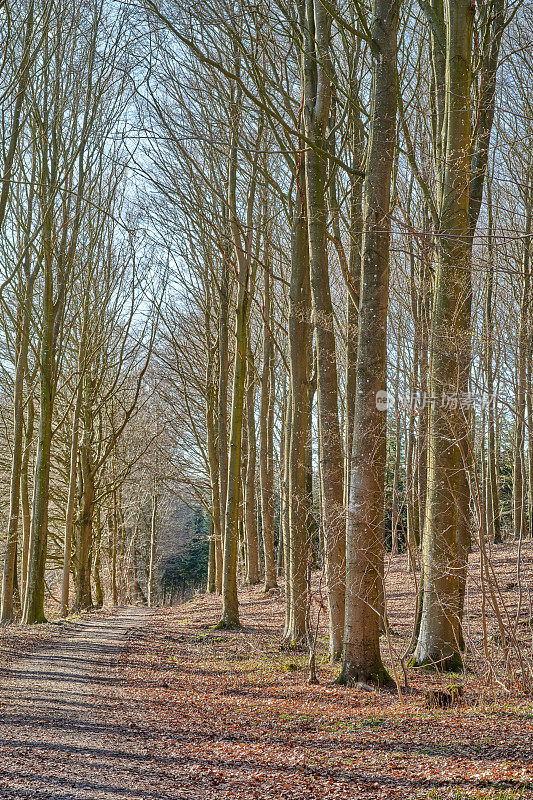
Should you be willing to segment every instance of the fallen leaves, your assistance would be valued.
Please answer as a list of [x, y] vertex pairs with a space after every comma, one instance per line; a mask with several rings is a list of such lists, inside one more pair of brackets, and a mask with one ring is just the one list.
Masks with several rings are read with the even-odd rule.
[[[452, 710], [424, 709], [423, 692], [436, 678], [413, 671], [403, 707], [395, 694], [342, 688], [332, 684], [337, 671], [323, 659], [319, 666], [320, 686], [307, 686], [306, 654], [284, 654], [278, 648], [284, 610], [281, 598], [252, 587], [241, 594], [241, 609], [245, 627], [237, 632], [197, 633], [218, 621], [219, 600], [209, 595], [196, 598], [181, 608], [161, 609], [152, 621], [149, 633], [151, 648], [132, 648], [138, 666], [125, 665], [132, 679], [128, 707], [134, 707], [150, 729], [162, 729], [154, 755], [160, 748], [180, 762], [174, 773], [177, 788], [193, 791], [198, 800], [219, 797], [277, 799], [322, 798], [344, 800], [351, 798], [502, 798], [509, 799], [533, 797], [533, 715], [528, 698], [492, 695], [490, 704], [483, 700], [478, 676], [465, 676], [465, 705]], [[402, 608], [394, 627], [402, 629]], [[162, 732], [171, 729], [177, 734], [171, 737]], [[505, 701], [504, 714], [498, 712]]]

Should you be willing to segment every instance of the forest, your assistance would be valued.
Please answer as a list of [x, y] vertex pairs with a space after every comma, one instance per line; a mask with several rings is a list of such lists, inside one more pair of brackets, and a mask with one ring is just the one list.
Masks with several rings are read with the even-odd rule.
[[[50, 680], [63, 681], [65, 698], [74, 694], [67, 671], [46, 679], [47, 654], [57, 646], [67, 661], [82, 643], [106, 665], [115, 646], [127, 693], [136, 682], [132, 651], [152, 676], [168, 661], [191, 680], [210, 672], [209, 705], [225, 692], [249, 693], [266, 670], [296, 691], [329, 692], [339, 726], [347, 697], [362, 709], [379, 704], [379, 720], [424, 709], [435, 730], [458, 713], [474, 740], [488, 724], [476, 716], [489, 700], [500, 724], [507, 712], [516, 756], [508, 781], [452, 782], [422, 787], [414, 780], [350, 787], [343, 761], [341, 789], [320, 785], [266, 785], [254, 795], [242, 774], [234, 784], [244, 797], [533, 797], [531, 768], [533, 664], [533, 10], [527, 0], [24, 0], [0, 2], [0, 541], [0, 696], [4, 663], [36, 663], [44, 715], [55, 716]], [[36, 796], [0, 777], [0, 797], [58, 797], [46, 782]], [[191, 779], [196, 799], [234, 796], [225, 778], [217, 791]], [[117, 790], [101, 785], [67, 797], [118, 797]], [[176, 785], [157, 795], [140, 788], [133, 798], [181, 798]], [[155, 716], [155, 701], [138, 695], [133, 706]], [[92, 699], [90, 658], [79, 677]], [[184, 699], [173, 721], [188, 718]], [[253, 729], [263, 712], [257, 709], [249, 717]]]

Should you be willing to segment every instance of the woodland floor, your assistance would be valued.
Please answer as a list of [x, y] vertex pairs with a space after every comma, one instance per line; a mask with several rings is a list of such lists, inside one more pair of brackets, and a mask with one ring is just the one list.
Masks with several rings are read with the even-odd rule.
[[[86, 615], [59, 625], [39, 626], [28, 633], [17, 627], [0, 630], [0, 797], [102, 800], [211, 800], [215, 798], [310, 799], [327, 798], [533, 798], [533, 697], [517, 684], [489, 686], [487, 666], [481, 658], [481, 603], [475, 553], [472, 557], [466, 625], [471, 669], [453, 678], [409, 670], [409, 689], [401, 694], [342, 688], [332, 684], [338, 670], [322, 657], [326, 631], [322, 630], [319, 643], [319, 686], [307, 686], [306, 654], [279, 650], [279, 633], [284, 616], [281, 593], [264, 594], [258, 586], [241, 592], [242, 630], [222, 632], [212, 629], [220, 614], [220, 599], [204, 595], [178, 607], [150, 611], [136, 607]], [[411, 583], [404, 557], [395, 558], [387, 579], [393, 656], [403, 652], [412, 612]], [[519, 601], [515, 545], [504, 545], [493, 552], [493, 563], [506, 607], [512, 619]], [[465, 685], [465, 703], [454, 710], [426, 710], [422, 693], [429, 685], [446, 685], [452, 679]], [[528, 587], [532, 588], [533, 547], [524, 548], [520, 623], [529, 619]], [[518, 626], [523, 656], [531, 658], [531, 626]], [[501, 652], [491, 640], [491, 656], [497, 668]], [[496, 631], [494, 619], [488, 618], [490, 636]]]

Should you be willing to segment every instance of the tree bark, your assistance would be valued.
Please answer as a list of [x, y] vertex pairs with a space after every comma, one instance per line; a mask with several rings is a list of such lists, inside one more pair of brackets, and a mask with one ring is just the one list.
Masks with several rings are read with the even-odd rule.
[[272, 332], [272, 304], [270, 271], [271, 265], [268, 253], [268, 242], [265, 241], [263, 280], [264, 306], [260, 408], [260, 468], [262, 532], [264, 553], [265, 592], [277, 585], [277, 576], [275, 552], [274, 514], [274, 474], [273, 455], [274, 375]]
[[499, 494], [499, 486], [496, 451], [497, 444], [495, 426], [495, 407], [493, 353], [492, 341], [493, 333], [493, 303], [494, 281], [494, 254], [492, 200], [490, 187], [487, 193], [488, 223], [488, 252], [487, 283], [485, 301], [485, 325], [486, 337], [485, 364], [487, 387], [487, 399], [488, 403], [487, 412], [487, 485], [486, 489], [487, 523], [487, 532], [491, 540], [496, 544], [501, 543], [501, 532]]
[[31, 510], [29, 484], [29, 465], [33, 441], [34, 429], [35, 410], [33, 396], [30, 389], [30, 394], [27, 403], [26, 426], [23, 459], [21, 469], [21, 502], [23, 529], [21, 597], [23, 606], [26, 593], [27, 580], [28, 574], [28, 564], [31, 529]]
[[39, 426], [34, 481], [31, 535], [29, 551], [29, 568], [23, 616], [24, 624], [42, 623], [46, 620], [44, 610], [45, 571], [47, 547], [49, 486], [50, 474], [50, 457], [52, 434], [52, 419], [54, 396], [55, 361], [54, 354], [54, 328], [57, 312], [54, 302], [52, 201], [48, 146], [42, 141], [42, 157], [40, 195], [40, 205], [42, 213], [42, 240], [43, 262], [42, 316], [39, 377], [40, 381], [40, 403]]
[[24, 298], [18, 309], [21, 328], [17, 335], [17, 356], [14, 383], [13, 410], [13, 433], [12, 460], [10, 482], [10, 501], [6, 549], [3, 574], [0, 619], [0, 623], [10, 622], [14, 617], [14, 609], [13, 605], [18, 534], [18, 527], [20, 508], [21, 474], [23, 458], [24, 426], [24, 378], [26, 373], [29, 342], [29, 325], [33, 292], [33, 277], [28, 283], [24, 292]]
[[522, 260], [522, 286], [520, 306], [520, 319], [518, 337], [517, 390], [516, 395], [514, 447], [513, 462], [513, 531], [515, 540], [519, 540], [526, 535], [527, 528], [525, 451], [525, 423], [527, 380], [527, 359], [530, 348], [528, 338], [531, 295], [530, 276], [530, 241], [532, 226], [532, 211], [531, 180], [528, 175], [528, 183], [526, 201], [526, 210], [525, 231]]
[[345, 534], [343, 496], [343, 453], [339, 422], [337, 362], [333, 313], [330, 289], [327, 240], [328, 224], [327, 189], [328, 159], [323, 151], [327, 151], [326, 134], [330, 111], [332, 70], [330, 59], [331, 17], [325, 6], [314, 0], [306, 0], [306, 25], [304, 31], [304, 116], [306, 137], [316, 145], [307, 151], [305, 162], [311, 280], [317, 354], [317, 384], [319, 431], [319, 453], [322, 485], [323, 515], [329, 619], [330, 658], [340, 658], [343, 636], [345, 580]]
[[153, 607], [154, 603], [155, 577], [156, 556], [157, 534], [158, 504], [158, 495], [155, 491], [152, 495], [152, 507], [150, 533], [149, 571], [148, 573], [147, 596], [147, 604], [149, 608]]
[[[252, 350], [249, 344], [248, 349], [248, 378], [246, 398], [247, 436], [247, 452], [245, 482], [245, 514], [246, 560], [246, 582], [250, 585], [256, 585], [259, 581], [258, 544], [258, 538], [256, 508], [257, 489], [256, 484], [256, 437], [255, 414], [255, 385], [254, 364]], [[274, 569], [275, 574], [275, 561], [273, 557]]]
[[310, 324], [311, 320], [309, 270], [309, 256], [305, 191], [305, 173], [301, 164], [294, 206], [291, 240], [291, 271], [289, 295], [290, 424], [288, 443], [289, 483], [288, 487], [289, 521], [285, 551], [285, 569], [288, 604], [284, 640], [290, 646], [301, 646], [307, 642], [307, 575], [309, 551], [307, 536], [306, 465], [306, 448], [308, 432], [308, 387], [310, 364]]
[[428, 450], [428, 492], [422, 556], [423, 566], [423, 599], [421, 625], [413, 662], [418, 665], [433, 664], [442, 669], [456, 669], [461, 663], [461, 587], [466, 545], [463, 535], [469, 521], [464, 518], [469, 504], [465, 496], [468, 446], [467, 422], [463, 402], [469, 390], [471, 269], [469, 231], [469, 187], [471, 175], [470, 151], [471, 123], [470, 93], [473, 8], [466, 0], [454, 0], [447, 5], [446, 103], [446, 143], [438, 249], [438, 261], [430, 350], [430, 391], [431, 399]]
[[[257, 179], [258, 152], [262, 140], [263, 124], [260, 118], [246, 205], [246, 220], [243, 234], [238, 220], [236, 188], [239, 128], [240, 119], [240, 87], [232, 107], [232, 127], [229, 168], [228, 191], [228, 213], [238, 270], [237, 302], [235, 316], [235, 350], [231, 416], [230, 450], [228, 472], [228, 489], [224, 538], [224, 560], [222, 590], [222, 616], [219, 626], [223, 628], [240, 627], [237, 588], [237, 562], [241, 476], [241, 456], [248, 343], [248, 325], [252, 288], [254, 281], [252, 270], [253, 217]], [[238, 73], [238, 58], [236, 58], [236, 67]]]
[[350, 500], [347, 523], [346, 606], [341, 682], [347, 685], [360, 680], [384, 683], [389, 679], [382, 663], [379, 644], [380, 622], [380, 599], [383, 570], [384, 526], [384, 489], [386, 458], [386, 416], [382, 404], [386, 396], [387, 322], [389, 282], [390, 210], [390, 190], [396, 135], [396, 61], [399, 3], [394, 0], [374, 0], [372, 27], [374, 45], [372, 81], [372, 107], [369, 148], [366, 175], [366, 209], [364, 227], [364, 248], [357, 359], [357, 390], [351, 472]]

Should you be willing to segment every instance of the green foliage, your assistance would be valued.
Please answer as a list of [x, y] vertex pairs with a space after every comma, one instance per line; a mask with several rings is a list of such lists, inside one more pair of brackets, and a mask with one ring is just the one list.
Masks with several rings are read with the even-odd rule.
[[178, 554], [166, 558], [160, 565], [161, 587], [164, 593], [172, 595], [176, 593], [183, 595], [192, 591], [205, 584], [207, 575], [209, 548], [209, 525], [201, 512], [197, 509], [194, 514], [190, 529], [190, 538], [185, 549]]

